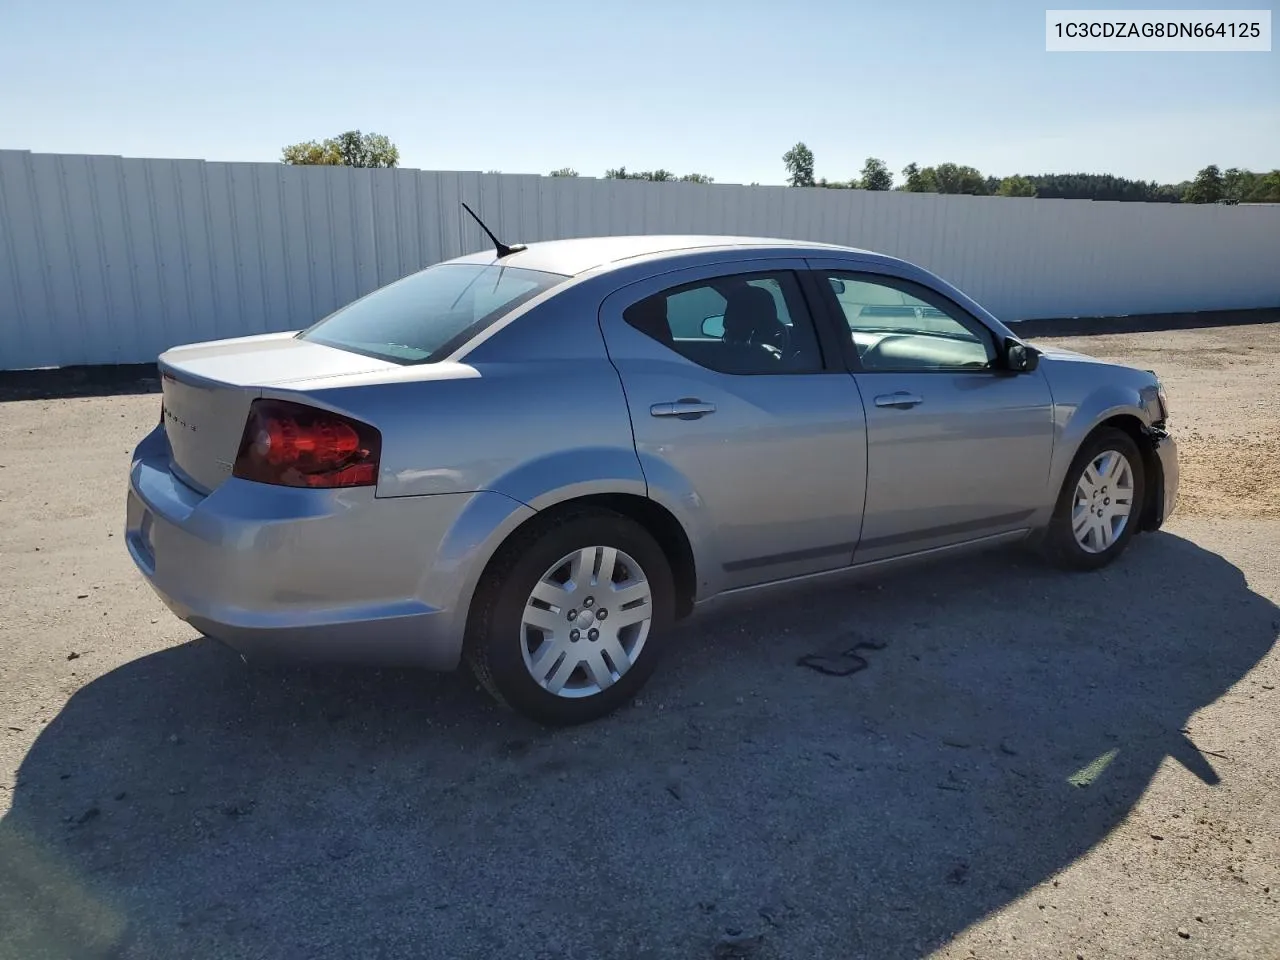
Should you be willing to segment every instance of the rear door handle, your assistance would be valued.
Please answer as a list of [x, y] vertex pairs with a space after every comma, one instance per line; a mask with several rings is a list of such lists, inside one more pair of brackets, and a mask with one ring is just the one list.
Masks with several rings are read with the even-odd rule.
[[923, 402], [923, 398], [918, 395], [900, 391], [892, 394], [881, 395], [874, 398], [875, 407], [886, 408], [908, 409]]
[[703, 402], [695, 398], [683, 398], [678, 401], [652, 404], [650, 409], [651, 415], [655, 417], [674, 417], [687, 420], [697, 419], [715, 412], [716, 408], [713, 403]]

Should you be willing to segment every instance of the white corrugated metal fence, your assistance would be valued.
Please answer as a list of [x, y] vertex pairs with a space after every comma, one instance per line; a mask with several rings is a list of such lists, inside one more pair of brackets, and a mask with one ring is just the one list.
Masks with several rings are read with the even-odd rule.
[[1004, 320], [1280, 306], [1280, 206], [1200, 206], [995, 198], [774, 187], [545, 178], [540, 176], [310, 167], [0, 151], [0, 369], [148, 361], [173, 344], [302, 327], [361, 294], [439, 260], [486, 248], [488, 242], [459, 206], [466, 199], [507, 242], [628, 233], [712, 233], [809, 239], [869, 248], [913, 260], [954, 282]]

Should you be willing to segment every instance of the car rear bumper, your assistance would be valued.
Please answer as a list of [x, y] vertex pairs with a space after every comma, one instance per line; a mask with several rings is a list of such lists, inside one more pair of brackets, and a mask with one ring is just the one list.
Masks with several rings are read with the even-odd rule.
[[155, 432], [138, 447], [130, 476], [124, 540], [137, 566], [170, 610], [200, 631], [251, 657], [412, 665], [452, 670], [459, 662], [467, 608], [479, 572], [473, 570], [503, 516], [531, 510], [497, 494], [469, 493], [377, 499], [372, 488], [313, 490], [272, 486], [231, 478], [206, 497], [182, 483], [170, 471], [162, 431]]

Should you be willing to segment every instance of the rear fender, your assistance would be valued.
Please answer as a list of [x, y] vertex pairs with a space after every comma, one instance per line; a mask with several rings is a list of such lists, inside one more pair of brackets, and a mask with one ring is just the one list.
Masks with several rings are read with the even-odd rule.
[[521, 524], [536, 514], [532, 508], [500, 493], [487, 491], [474, 494], [441, 540], [433, 562], [419, 582], [418, 595], [432, 606], [449, 612], [449, 627], [440, 633], [453, 639], [456, 648], [448, 655], [453, 666], [460, 658], [470, 606], [484, 568], [506, 538]]
[[522, 463], [493, 481], [490, 488], [539, 512], [574, 498], [603, 494], [618, 493], [646, 496], [645, 478], [633, 446], [621, 447], [586, 447], [554, 452]]
[[456, 607], [450, 635], [458, 637], [458, 653], [465, 637], [466, 620], [484, 570], [508, 538], [524, 523], [543, 511], [578, 498], [609, 493], [625, 493], [644, 497], [645, 483], [633, 448], [584, 448], [550, 454], [524, 463], [494, 481], [492, 490], [476, 493], [440, 545], [436, 561], [423, 579], [422, 590], [426, 598], [438, 593]]
[[722, 590], [719, 559], [716, 554], [713, 527], [702, 500], [684, 476], [663, 460], [650, 456], [638, 457], [634, 448], [587, 448], [554, 454], [525, 464], [498, 480], [495, 489], [541, 513], [584, 497], [621, 494], [650, 499], [671, 513], [683, 529], [691, 548], [698, 577], [695, 592], [697, 600]]

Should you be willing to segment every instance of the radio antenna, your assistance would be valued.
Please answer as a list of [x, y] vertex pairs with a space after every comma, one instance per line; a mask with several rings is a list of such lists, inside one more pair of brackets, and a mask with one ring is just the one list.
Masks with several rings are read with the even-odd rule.
[[499, 259], [506, 257], [514, 253], [527, 249], [526, 245], [522, 244], [507, 245], [500, 241], [468, 204], [464, 200], [461, 204], [468, 214], [473, 218], [494, 244], [496, 254]]

